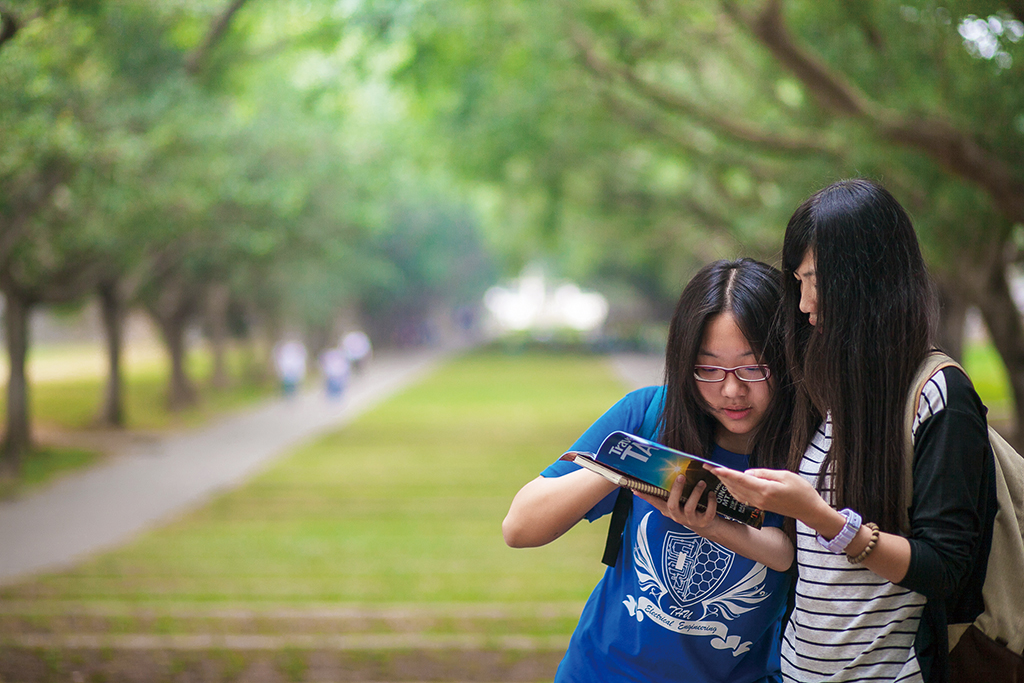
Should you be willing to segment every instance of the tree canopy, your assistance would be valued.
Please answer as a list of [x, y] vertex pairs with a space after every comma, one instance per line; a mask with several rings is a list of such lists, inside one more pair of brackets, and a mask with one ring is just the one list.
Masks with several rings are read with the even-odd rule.
[[[582, 284], [639, 297], [665, 315], [691, 271], [711, 258], [751, 255], [775, 262], [788, 214], [807, 194], [840, 177], [870, 175], [889, 187], [911, 211], [945, 306], [944, 342], [956, 354], [966, 306], [978, 307], [1007, 366], [1019, 411], [1024, 409], [1024, 330], [1007, 281], [1007, 269], [1018, 261], [1024, 220], [1024, 5], [1017, 1], [880, 0], [646, 0], [556, 1], [238, 0], [33, 0], [0, 4], [0, 267], [12, 376], [9, 384], [8, 453], [22, 450], [29, 439], [23, 370], [28, 315], [35, 306], [101, 297], [113, 359], [118, 356], [118, 322], [129, 307], [143, 308], [156, 320], [175, 368], [168, 398], [185, 404], [193, 393], [182, 362], [186, 327], [236, 311], [269, 337], [293, 326], [326, 343], [339, 319], [353, 320], [395, 340], [478, 297], [488, 284], [539, 259]], [[107, 414], [116, 423], [116, 383]]]

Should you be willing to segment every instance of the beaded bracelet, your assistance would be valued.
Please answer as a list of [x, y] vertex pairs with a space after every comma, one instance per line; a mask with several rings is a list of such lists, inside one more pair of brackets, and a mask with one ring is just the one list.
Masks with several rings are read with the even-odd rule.
[[851, 564], [857, 564], [861, 563], [866, 559], [876, 546], [880, 534], [879, 527], [874, 523], [869, 522], [864, 525], [870, 528], [872, 533], [868, 545], [855, 557], [846, 557]]

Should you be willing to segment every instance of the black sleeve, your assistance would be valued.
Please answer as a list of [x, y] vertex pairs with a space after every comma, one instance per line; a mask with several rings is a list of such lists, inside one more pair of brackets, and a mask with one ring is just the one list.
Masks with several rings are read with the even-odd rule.
[[993, 466], [984, 407], [967, 377], [953, 367], [942, 370], [947, 387], [946, 406], [921, 423], [915, 438], [913, 474], [913, 494], [910, 511], [911, 529], [910, 541], [911, 555], [908, 572], [899, 585], [921, 593], [929, 599], [947, 599], [954, 596], [970, 572], [983, 542]]

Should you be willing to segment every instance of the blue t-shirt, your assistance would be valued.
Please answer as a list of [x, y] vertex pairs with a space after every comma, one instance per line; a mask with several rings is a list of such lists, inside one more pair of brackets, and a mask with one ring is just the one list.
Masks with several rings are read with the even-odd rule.
[[[624, 680], [649, 682], [674, 681], [747, 683], [780, 680], [780, 632], [791, 576], [772, 570], [703, 538], [665, 516], [636, 496], [625, 528], [622, 549], [614, 567], [609, 567], [587, 602], [555, 678], [556, 683]], [[636, 433], [658, 387], [648, 387], [627, 394], [592, 425], [570, 449], [596, 452], [603, 439], [615, 429]], [[748, 468], [748, 457], [716, 447], [712, 458], [739, 471]], [[611, 493], [584, 516], [591, 522], [612, 511], [617, 492]], [[562, 476], [580, 467], [574, 463], [558, 460], [540, 474], [546, 477]], [[768, 513], [764, 524], [781, 527], [782, 517]]]

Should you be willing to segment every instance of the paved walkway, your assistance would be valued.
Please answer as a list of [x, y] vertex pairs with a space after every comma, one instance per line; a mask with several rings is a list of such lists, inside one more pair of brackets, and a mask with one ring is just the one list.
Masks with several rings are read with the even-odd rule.
[[34, 573], [64, 568], [94, 552], [110, 548], [186, 509], [198, 506], [217, 492], [234, 487], [301, 440], [340, 427], [432, 369], [445, 354], [436, 350], [405, 354], [382, 354], [375, 356], [364, 372], [353, 379], [341, 401], [328, 401], [322, 391], [311, 390], [288, 399], [278, 398], [207, 427], [137, 445], [102, 465], [62, 479], [32, 495], [0, 503], [0, 585]]
[[[446, 355], [436, 350], [407, 354], [377, 355], [364, 373], [353, 380], [341, 401], [329, 402], [320, 391], [310, 391], [287, 400], [279, 398], [211, 426], [133, 446], [105, 464], [65, 478], [30, 496], [0, 503], [0, 585], [13, 582], [32, 574], [64, 568], [95, 552], [108, 549], [186, 509], [200, 505], [216, 493], [238, 485], [274, 458], [304, 439], [340, 427], [431, 370]], [[661, 382], [662, 357], [626, 354], [611, 358], [612, 368], [632, 389]]]

